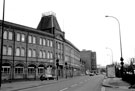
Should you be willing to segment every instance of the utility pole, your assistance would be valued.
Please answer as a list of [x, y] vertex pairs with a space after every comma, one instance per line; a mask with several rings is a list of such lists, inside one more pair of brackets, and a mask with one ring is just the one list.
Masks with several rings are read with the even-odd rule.
[[3, 39], [4, 27], [4, 20], [5, 8], [5, 0], [3, 0], [3, 13], [2, 24], [1, 37], [1, 52], [0, 56], [1, 54], [0, 59], [0, 72], [1, 70], [0, 75], [0, 87], [1, 89], [2, 76], [2, 65], [3, 53]]

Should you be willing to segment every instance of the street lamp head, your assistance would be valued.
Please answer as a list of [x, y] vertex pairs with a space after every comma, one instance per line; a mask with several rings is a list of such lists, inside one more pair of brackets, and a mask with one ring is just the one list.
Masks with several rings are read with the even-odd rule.
[[105, 17], [109, 17], [107, 14]]

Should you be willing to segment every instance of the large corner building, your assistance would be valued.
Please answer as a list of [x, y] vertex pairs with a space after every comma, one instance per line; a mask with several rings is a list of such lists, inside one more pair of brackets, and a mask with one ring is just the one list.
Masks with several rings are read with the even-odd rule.
[[[1, 45], [1, 34], [3, 33], [0, 33], [0, 45], [1, 46], [3, 46], [3, 52], [1, 55], [3, 56], [2, 63], [2, 80], [15, 79], [35, 79], [39, 78], [42, 74], [46, 74], [46, 73], [54, 75], [58, 74], [59, 77], [65, 77], [66, 72], [67, 72], [67, 76], [71, 76], [80, 75], [81, 73], [81, 69], [82, 65], [80, 61], [80, 52], [71, 42], [66, 39], [65, 38], [65, 32], [62, 31], [55, 16], [53, 14], [51, 15], [43, 15], [36, 29], [29, 27], [9, 22], [5, 21], [4, 22], [3, 44], [4, 45]], [[59, 60], [59, 64], [58, 71], [57, 73], [56, 71], [56, 62], [57, 58]], [[2, 21], [0, 21], [0, 31], [1, 32], [2, 28]], [[65, 72], [65, 61], [67, 64], [68, 70], [67, 68]]]

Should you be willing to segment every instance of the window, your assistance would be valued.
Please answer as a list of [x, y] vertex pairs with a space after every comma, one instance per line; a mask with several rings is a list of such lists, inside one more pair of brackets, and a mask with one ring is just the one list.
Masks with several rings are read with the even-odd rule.
[[58, 52], [58, 59], [60, 59], [60, 54]]
[[7, 31], [4, 31], [3, 38], [3, 39], [7, 39]]
[[20, 56], [20, 48], [16, 48], [16, 56]]
[[12, 47], [8, 47], [8, 51], [7, 55], [12, 55]]
[[50, 47], [53, 47], [53, 43], [51, 39], [50, 43]]
[[36, 50], [34, 48], [33, 53], [33, 57], [36, 57]]
[[2, 66], [2, 73], [5, 74], [9, 74], [10, 72], [10, 66]]
[[28, 67], [28, 74], [34, 74], [35, 72], [35, 71], [34, 67]]
[[46, 41], [47, 40], [43, 39], [43, 45], [46, 45]]
[[8, 36], [9, 38], [7, 39], [12, 40], [13, 37], [13, 33], [11, 32], [10, 31]]
[[32, 43], [32, 36], [29, 36], [28, 38], [28, 42], [31, 43]]
[[49, 60], [50, 53], [48, 50], [47, 57]]
[[17, 33], [17, 41], [20, 41], [20, 35], [21, 34]]
[[39, 58], [42, 58], [42, 51], [40, 51], [39, 54]]
[[40, 74], [44, 73], [44, 68], [43, 67], [39, 67], [38, 70], [39, 75]]
[[40, 38], [39, 44], [42, 45], [42, 38]]
[[63, 44], [61, 44], [61, 50], [63, 50]]
[[25, 42], [25, 35], [23, 33], [21, 36], [21, 41], [24, 42]]
[[15, 68], [15, 74], [23, 74], [23, 67], [19, 67], [19, 66]]
[[43, 51], [43, 58], [46, 58], [46, 53], [47, 52]]
[[48, 41], [47, 39], [47, 45], [49, 48], [50, 43], [49, 39]]
[[32, 50], [30, 48], [28, 51], [28, 57], [32, 57]]
[[3, 46], [3, 55], [7, 55], [7, 47], [5, 46]]
[[51, 51], [50, 53], [50, 57], [52, 60], [53, 56], [53, 53]]
[[25, 54], [25, 49], [23, 48], [21, 48], [21, 56], [24, 56]]
[[60, 49], [60, 44], [58, 42], [58, 49]]
[[33, 37], [33, 44], [37, 43], [36, 42], [36, 37]]

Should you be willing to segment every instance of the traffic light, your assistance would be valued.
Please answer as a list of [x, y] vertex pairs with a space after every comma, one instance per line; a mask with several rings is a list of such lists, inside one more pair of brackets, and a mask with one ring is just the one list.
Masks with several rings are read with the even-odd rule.
[[56, 65], [58, 68], [59, 64], [59, 59], [57, 59], [56, 61]]
[[65, 62], [65, 66], [67, 66], [67, 62]]

